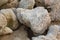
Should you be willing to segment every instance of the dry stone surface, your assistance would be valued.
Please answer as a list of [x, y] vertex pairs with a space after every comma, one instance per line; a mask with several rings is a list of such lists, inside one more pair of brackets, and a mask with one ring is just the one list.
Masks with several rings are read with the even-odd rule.
[[48, 13], [46, 9], [43, 8], [45, 7], [38, 7], [36, 8], [31, 10], [20, 8], [17, 9], [17, 16], [19, 20], [19, 21], [25, 25], [30, 27], [34, 33], [38, 33], [41, 34], [47, 29], [49, 24], [50, 24], [51, 20]]
[[32, 37], [32, 40], [59, 40], [56, 38], [59, 31], [59, 26], [57, 25], [51, 25], [49, 28], [49, 30], [46, 36], [42, 35], [41, 35], [37, 37]]
[[51, 6], [57, 4], [59, 1], [60, 3], [60, 0], [35, 0], [36, 4], [36, 6]]
[[7, 27], [9, 27], [14, 30], [18, 27], [18, 22], [15, 14], [12, 9], [2, 9], [1, 12], [6, 18], [8, 23], [7, 22]]
[[8, 34], [14, 32], [9, 28], [7, 26], [7, 20], [5, 16], [0, 12], [0, 35], [3, 35]]
[[8, 0], [8, 2], [0, 7], [0, 9], [5, 8], [3, 9], [8, 8], [13, 8], [17, 7], [19, 2], [17, 1], [19, 0]]
[[35, 4], [35, 0], [21, 0], [19, 4], [20, 9], [21, 8], [32, 9], [33, 8]]
[[0, 6], [1, 6], [9, 1], [7, 0], [0, 0]]
[[21, 26], [18, 30], [14, 31], [15, 32], [9, 35], [0, 36], [0, 40], [31, 40], [27, 37], [27, 33], [24, 29], [24, 26]]

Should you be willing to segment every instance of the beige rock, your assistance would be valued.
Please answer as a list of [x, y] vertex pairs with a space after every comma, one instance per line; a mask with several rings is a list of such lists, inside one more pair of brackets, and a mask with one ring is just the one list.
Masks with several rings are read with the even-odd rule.
[[57, 35], [57, 39], [60, 40], [60, 22], [52, 22], [52, 25], [58, 25], [59, 27], [59, 31]]
[[35, 0], [36, 4], [36, 6], [51, 6], [57, 4], [59, 1], [60, 3], [60, 0]]
[[7, 23], [7, 21], [6, 17], [2, 14], [1, 13], [0, 11], [0, 29], [6, 27]]
[[50, 6], [51, 10], [52, 9], [50, 13], [50, 14], [52, 21], [60, 21], [60, 3]]
[[0, 6], [1, 6], [8, 2], [8, 0], [0, 0]]
[[6, 17], [7, 21], [8, 22], [7, 27], [9, 27], [14, 30], [18, 27], [18, 22], [16, 16], [13, 11], [12, 9], [2, 9], [1, 11], [4, 16]]
[[0, 30], [0, 35], [4, 35], [13, 33], [13, 32], [9, 27], [5, 27]]
[[17, 7], [19, 2], [17, 1], [19, 0], [9, 0], [8, 3], [7, 3], [0, 7], [0, 9], [5, 8], [10, 8]]
[[27, 9], [19, 8], [17, 10], [17, 16], [20, 22], [24, 24], [25, 25], [30, 27], [34, 33], [38, 33], [41, 34], [47, 29], [49, 24], [50, 24], [51, 20], [48, 13], [46, 9], [43, 8], [45, 7], [38, 7], [36, 8], [31, 10]]
[[8, 34], [13, 32], [10, 28], [6, 27], [7, 25], [7, 20], [5, 16], [0, 12], [0, 35], [3, 35]]
[[20, 27], [22, 28], [20, 28], [13, 33], [13, 34], [2, 36], [0, 36], [0, 40], [30, 40], [27, 36], [27, 35], [26, 31], [25, 31], [23, 26]]
[[22, 8], [32, 9], [34, 7], [35, 1], [36, 0], [21, 0], [19, 4], [19, 7]]

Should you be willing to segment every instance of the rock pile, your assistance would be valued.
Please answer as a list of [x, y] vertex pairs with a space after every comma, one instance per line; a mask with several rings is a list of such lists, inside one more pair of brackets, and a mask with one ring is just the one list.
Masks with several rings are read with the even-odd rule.
[[0, 40], [60, 40], [60, 0], [0, 0]]

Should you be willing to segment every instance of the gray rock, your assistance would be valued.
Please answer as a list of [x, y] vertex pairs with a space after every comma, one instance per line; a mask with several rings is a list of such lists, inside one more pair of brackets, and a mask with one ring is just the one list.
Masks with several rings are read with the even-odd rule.
[[51, 6], [57, 4], [60, 0], [35, 0], [36, 4], [36, 6], [48, 6], [46, 5]]
[[36, 0], [21, 0], [19, 4], [19, 7], [22, 8], [32, 9], [34, 7], [35, 1]]
[[32, 37], [32, 40], [59, 40], [56, 38], [59, 31], [59, 26], [55, 25], [51, 25], [49, 28], [49, 30], [46, 36], [42, 35], [41, 35], [37, 37]]
[[38, 33], [41, 34], [46, 30], [49, 25], [51, 21], [51, 20], [48, 13], [46, 9], [43, 8], [45, 7], [38, 7], [36, 8], [31, 10], [27, 9], [19, 8], [17, 10], [17, 16], [20, 22], [24, 24], [25, 25], [30, 27], [34, 33]]

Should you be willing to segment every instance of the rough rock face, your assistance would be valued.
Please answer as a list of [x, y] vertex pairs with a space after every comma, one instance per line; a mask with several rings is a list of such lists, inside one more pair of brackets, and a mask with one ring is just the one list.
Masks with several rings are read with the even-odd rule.
[[59, 31], [57, 35], [57, 39], [60, 40], [60, 22], [52, 22], [51, 26], [52, 25], [58, 25], [59, 27]]
[[8, 0], [8, 3], [5, 4], [0, 7], [0, 9], [5, 8], [10, 8], [17, 7], [19, 2], [17, 1], [19, 0]]
[[49, 30], [46, 36], [41, 35], [37, 37], [32, 37], [32, 40], [59, 40], [56, 38], [59, 31], [59, 26], [57, 25], [51, 25], [49, 28]]
[[36, 8], [31, 10], [19, 8], [17, 10], [17, 16], [20, 22], [24, 24], [25, 25], [30, 27], [34, 33], [37, 33], [42, 34], [47, 28], [50, 23], [51, 20], [48, 13], [46, 9], [43, 8], [45, 7], [38, 7]]
[[60, 21], [60, 3], [53, 5], [50, 7], [52, 10], [50, 13], [50, 14], [52, 21]]
[[14, 13], [12, 9], [2, 9], [1, 12], [6, 18], [7, 20], [7, 25], [5, 26], [9, 27], [14, 30], [18, 27], [18, 22], [15, 14]]
[[9, 1], [7, 0], [0, 0], [0, 6], [1, 6]]
[[0, 35], [4, 35], [13, 33], [13, 32], [9, 27], [5, 27], [1, 29], [0, 30]]
[[36, 6], [51, 6], [56, 4], [60, 1], [58, 0], [35, 0], [36, 4]]
[[9, 28], [7, 26], [7, 21], [6, 17], [2, 14], [1, 13], [0, 11], [0, 35], [3, 35], [8, 34], [14, 32]]
[[[60, 0], [36, 0], [36, 6], [46, 6], [47, 9], [51, 8], [49, 9], [51, 9], [50, 14], [52, 21], [60, 21]], [[44, 3], [44, 4], [43, 5], [43, 3]]]
[[25, 30], [24, 31], [24, 26], [20, 26], [22, 27], [20, 28], [13, 33], [13, 34], [2, 36], [0, 36], [0, 40], [30, 40], [27, 36], [27, 34]]
[[21, 0], [19, 4], [19, 7], [22, 8], [32, 9], [34, 7], [35, 1], [36, 0]]
[[7, 21], [6, 17], [2, 14], [1, 13], [0, 11], [0, 29], [2, 26], [2, 28], [6, 26], [7, 25]]

